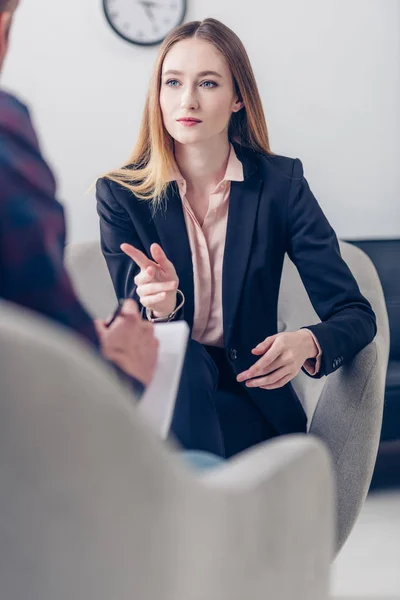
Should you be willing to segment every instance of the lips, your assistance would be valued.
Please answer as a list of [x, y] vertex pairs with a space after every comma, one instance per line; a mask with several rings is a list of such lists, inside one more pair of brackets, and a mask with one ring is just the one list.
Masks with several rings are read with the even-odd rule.
[[193, 118], [182, 118], [177, 120], [179, 121], [177, 122], [188, 123], [200, 123], [201, 121], [201, 120]]

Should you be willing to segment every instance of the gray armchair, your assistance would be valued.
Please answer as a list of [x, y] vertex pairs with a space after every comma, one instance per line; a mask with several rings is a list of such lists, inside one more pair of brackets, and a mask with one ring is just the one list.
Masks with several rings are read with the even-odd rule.
[[[341, 253], [356, 279], [362, 292], [370, 302], [376, 314], [378, 331], [375, 339], [354, 358], [351, 364], [346, 365], [327, 377], [318, 380], [312, 379], [301, 372], [293, 383], [295, 389], [308, 415], [309, 431], [324, 440], [330, 450], [333, 461], [337, 486], [338, 515], [337, 550], [341, 548], [350, 533], [366, 497], [371, 481], [379, 444], [383, 410], [385, 382], [389, 353], [389, 330], [388, 317], [382, 287], [374, 265], [365, 253], [347, 242], [340, 242]], [[290, 261], [285, 260], [279, 300], [278, 321], [280, 330], [295, 330], [304, 325], [319, 322], [295, 267]]]
[[196, 476], [170, 445], [159, 440], [141, 419], [129, 393], [117, 379], [112, 369], [103, 363], [86, 344], [66, 330], [18, 308], [0, 302], [0, 479], [0, 597], [5, 600], [242, 600], [249, 597], [253, 600], [326, 600], [328, 596], [329, 568], [333, 550], [333, 484], [328, 451], [318, 439], [301, 434], [264, 443], [203, 476]]
[[[323, 440], [331, 452], [337, 488], [337, 518], [336, 551], [339, 551], [352, 529], [366, 496], [371, 480], [377, 452], [382, 419], [385, 378], [389, 351], [389, 332], [387, 312], [381, 285], [374, 266], [365, 253], [348, 243], [340, 242], [341, 252], [357, 280], [362, 292], [370, 301], [377, 315], [378, 331], [374, 341], [354, 358], [351, 364], [345, 365], [327, 378], [311, 379], [301, 372], [293, 383], [308, 417], [310, 432]], [[78, 293], [93, 315], [103, 318], [112, 311], [115, 301], [115, 296], [105, 262], [96, 241], [67, 246], [66, 262]], [[319, 321], [295, 267], [287, 258], [284, 265], [278, 308], [278, 329], [293, 331], [305, 325]]]

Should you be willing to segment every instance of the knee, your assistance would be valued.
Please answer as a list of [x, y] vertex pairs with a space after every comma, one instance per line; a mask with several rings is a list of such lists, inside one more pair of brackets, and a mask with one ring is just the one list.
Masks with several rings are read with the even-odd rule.
[[199, 343], [194, 340], [190, 339], [188, 345], [185, 357], [182, 373], [182, 379], [189, 385], [191, 389], [208, 391], [211, 393], [215, 392], [218, 382], [218, 370], [213, 360], [204, 347]]

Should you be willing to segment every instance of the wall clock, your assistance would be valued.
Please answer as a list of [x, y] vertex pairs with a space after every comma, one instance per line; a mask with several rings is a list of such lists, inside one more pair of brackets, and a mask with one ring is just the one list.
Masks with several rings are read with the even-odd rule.
[[116, 33], [125, 40], [131, 43], [140, 45], [149, 46], [160, 44], [170, 31], [183, 22], [186, 12], [187, 0], [103, 0], [103, 4], [105, 15], [109, 24]]

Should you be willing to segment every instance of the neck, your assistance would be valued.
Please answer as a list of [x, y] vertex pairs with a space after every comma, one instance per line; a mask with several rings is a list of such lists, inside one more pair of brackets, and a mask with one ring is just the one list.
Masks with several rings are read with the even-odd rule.
[[180, 171], [186, 181], [188, 189], [204, 191], [217, 185], [223, 179], [226, 169], [230, 151], [230, 144], [228, 138], [227, 137], [196, 144], [180, 144], [175, 141], [175, 158]]

